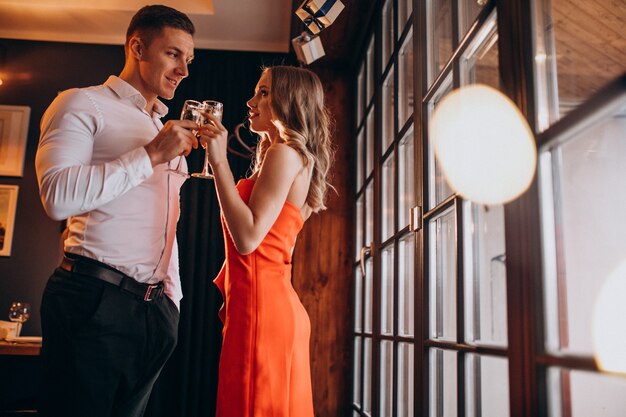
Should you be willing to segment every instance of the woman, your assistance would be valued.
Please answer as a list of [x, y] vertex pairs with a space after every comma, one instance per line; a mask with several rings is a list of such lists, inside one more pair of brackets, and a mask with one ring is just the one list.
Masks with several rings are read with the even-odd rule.
[[220, 360], [217, 407], [217, 417], [313, 417], [313, 411], [309, 359], [310, 322], [307, 314], [291, 284], [291, 257], [296, 238], [306, 219], [314, 212], [325, 209], [325, 198], [329, 185], [326, 180], [332, 157], [329, 128], [329, 117], [325, 108], [323, 90], [318, 77], [309, 70], [292, 67], [279, 66], [264, 69], [252, 97], [248, 102], [250, 129], [262, 136], [257, 148], [255, 167], [251, 176], [235, 184], [226, 156], [227, 132], [218, 120], [204, 113], [214, 123], [203, 128], [201, 140], [208, 146], [219, 201], [226, 244], [226, 261], [215, 282], [225, 299], [220, 315], [224, 324], [222, 353]]

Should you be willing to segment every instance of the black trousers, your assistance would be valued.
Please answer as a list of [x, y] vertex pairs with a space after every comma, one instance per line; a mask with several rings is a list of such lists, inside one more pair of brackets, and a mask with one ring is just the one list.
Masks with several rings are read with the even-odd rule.
[[176, 345], [179, 314], [177, 307], [166, 295], [148, 302], [113, 285], [97, 279], [58, 268], [49, 279], [42, 299], [41, 316], [43, 339], [42, 354], [42, 382], [41, 415], [49, 417], [138, 417], [143, 415], [153, 386], [160, 372]]

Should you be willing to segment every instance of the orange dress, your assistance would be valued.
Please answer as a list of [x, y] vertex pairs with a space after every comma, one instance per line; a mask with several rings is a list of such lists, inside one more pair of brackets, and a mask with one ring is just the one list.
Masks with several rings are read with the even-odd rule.
[[[296, 238], [304, 223], [299, 208], [286, 201], [277, 219], [258, 248], [249, 255], [238, 254], [222, 218], [222, 223], [226, 245], [226, 261], [215, 281], [225, 299], [219, 315], [224, 325], [222, 350], [220, 359], [216, 417], [313, 417], [313, 411], [309, 356], [310, 321], [308, 315], [291, 284], [291, 254]], [[239, 193], [244, 201], [248, 203], [255, 181], [244, 178], [237, 183]]]

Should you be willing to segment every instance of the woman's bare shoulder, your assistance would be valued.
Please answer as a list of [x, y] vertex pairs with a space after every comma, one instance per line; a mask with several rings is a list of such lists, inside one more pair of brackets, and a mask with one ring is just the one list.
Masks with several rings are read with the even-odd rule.
[[267, 150], [263, 163], [264, 167], [267, 164], [283, 166], [288, 166], [293, 168], [297, 168], [295, 172], [298, 172], [303, 168], [304, 162], [301, 155], [295, 149], [284, 143], [277, 143], [270, 146]]

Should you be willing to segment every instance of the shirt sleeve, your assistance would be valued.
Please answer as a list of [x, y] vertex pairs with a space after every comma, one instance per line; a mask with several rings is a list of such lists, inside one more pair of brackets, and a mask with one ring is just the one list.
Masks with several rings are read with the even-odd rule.
[[149, 157], [143, 147], [136, 148], [113, 160], [92, 165], [94, 138], [104, 127], [104, 121], [101, 113], [85, 91], [73, 89], [60, 94], [45, 112], [41, 122], [41, 134], [35, 163], [41, 199], [45, 210], [50, 217], [57, 221], [95, 209], [111, 201], [139, 184], [153, 173]]

